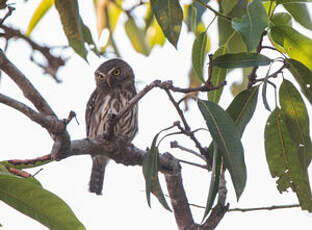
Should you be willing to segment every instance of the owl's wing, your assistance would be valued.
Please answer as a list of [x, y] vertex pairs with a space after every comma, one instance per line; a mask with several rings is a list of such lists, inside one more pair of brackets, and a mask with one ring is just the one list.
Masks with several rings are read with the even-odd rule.
[[90, 124], [92, 112], [94, 111], [95, 103], [97, 95], [97, 90], [95, 89], [91, 95], [88, 101], [86, 108], [85, 114], [86, 128], [86, 133], [88, 137], [89, 135]]

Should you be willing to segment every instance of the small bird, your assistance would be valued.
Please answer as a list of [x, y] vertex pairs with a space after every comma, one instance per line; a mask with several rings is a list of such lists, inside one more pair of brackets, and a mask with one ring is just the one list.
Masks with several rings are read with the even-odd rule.
[[[119, 111], [128, 104], [129, 100], [137, 94], [136, 91], [134, 81], [135, 76], [131, 67], [123, 60], [115, 58], [107, 61], [100, 65], [95, 72], [96, 89], [94, 90], [89, 99], [87, 104], [85, 116], [86, 124], [86, 133], [88, 138], [95, 138], [105, 132], [107, 128], [107, 124], [110, 114], [118, 114]], [[129, 143], [133, 140], [138, 128], [137, 113], [138, 115], [138, 107], [136, 103], [131, 109], [120, 118], [114, 127], [114, 136], [121, 136]], [[109, 158], [102, 155], [92, 155], [93, 164], [91, 174], [89, 185], [89, 191], [98, 195], [102, 194], [105, 169]]]

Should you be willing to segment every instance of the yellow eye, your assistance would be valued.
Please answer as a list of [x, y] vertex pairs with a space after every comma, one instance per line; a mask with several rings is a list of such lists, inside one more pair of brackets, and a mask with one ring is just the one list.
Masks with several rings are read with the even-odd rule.
[[121, 74], [121, 72], [120, 68], [118, 68], [113, 71], [113, 75], [117, 75], [116, 76]]
[[98, 73], [97, 75], [99, 80], [103, 80], [105, 78], [104, 75]]

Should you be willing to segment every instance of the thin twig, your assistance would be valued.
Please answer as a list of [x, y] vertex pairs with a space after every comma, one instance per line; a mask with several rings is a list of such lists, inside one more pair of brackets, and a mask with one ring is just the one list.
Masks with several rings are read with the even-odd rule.
[[189, 131], [190, 129], [190, 127], [187, 122], [184, 116], [183, 112], [180, 108], [178, 104], [174, 99], [172, 95], [168, 89], [165, 89], [165, 93], [166, 92], [168, 96], [170, 101], [171, 101], [178, 113], [183, 123], [184, 127], [185, 130]]
[[205, 169], [206, 170], [207, 170], [207, 166], [205, 165], [203, 165], [192, 162], [187, 161], [180, 159], [177, 158], [178, 161], [182, 163], [194, 166]]
[[170, 147], [173, 148], [177, 148], [183, 151], [189, 152], [190, 153], [197, 157], [198, 157], [203, 160], [206, 161], [206, 158], [200, 154], [196, 152], [191, 149], [189, 149], [180, 145], [179, 145], [177, 141], [173, 141], [170, 143]]
[[248, 208], [236, 208], [230, 209], [227, 211], [232, 212], [236, 211], [245, 212], [252, 211], [269, 210], [285, 209], [288, 208], [297, 208], [301, 206], [298, 204], [293, 204], [291, 205], [277, 205], [265, 207]]
[[0, 25], [2, 25], [5, 20], [10, 16], [12, 15], [12, 12], [16, 9], [14, 7], [10, 6], [7, 5], [8, 9], [8, 11], [5, 15], [0, 21]]

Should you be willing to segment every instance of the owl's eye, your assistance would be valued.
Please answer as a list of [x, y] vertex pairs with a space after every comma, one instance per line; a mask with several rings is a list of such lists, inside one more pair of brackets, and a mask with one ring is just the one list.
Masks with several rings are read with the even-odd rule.
[[115, 75], [116, 76], [121, 74], [121, 72], [120, 68], [118, 68], [113, 71], [113, 75]]
[[104, 75], [100, 74], [97, 74], [97, 76], [99, 80], [103, 80], [105, 78]]

